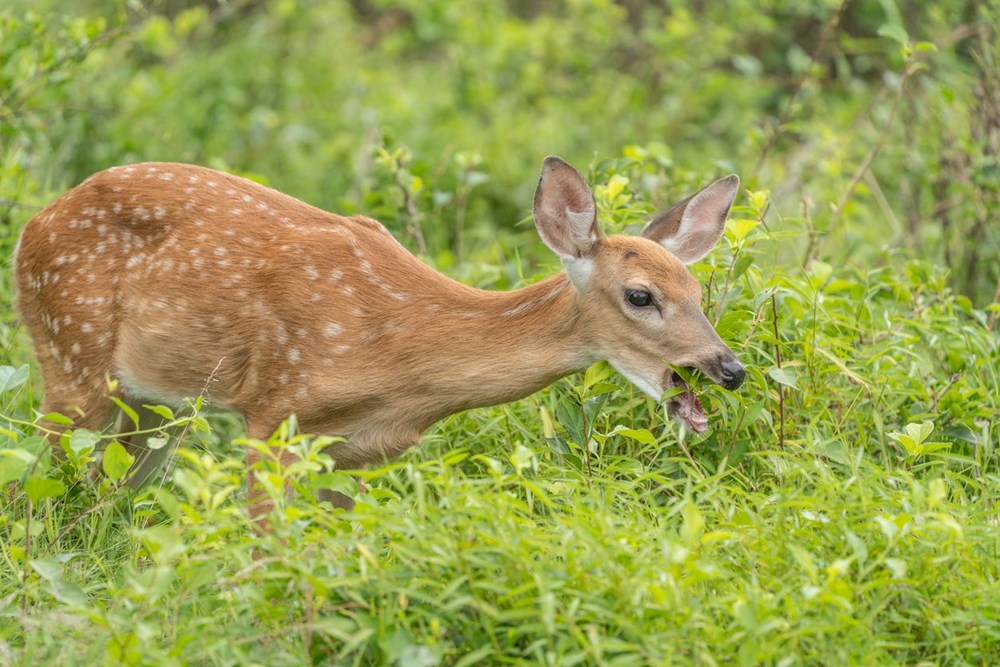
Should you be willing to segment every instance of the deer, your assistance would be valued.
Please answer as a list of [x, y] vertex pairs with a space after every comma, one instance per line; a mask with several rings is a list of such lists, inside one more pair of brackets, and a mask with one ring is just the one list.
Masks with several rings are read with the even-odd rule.
[[[72, 428], [112, 429], [117, 409], [111, 394], [143, 415], [140, 431], [157, 416], [140, 408], [144, 403], [176, 404], [205, 390], [210, 404], [242, 414], [248, 438], [265, 441], [293, 413], [302, 432], [337, 436], [327, 450], [339, 469], [355, 470], [396, 457], [418, 443], [424, 430], [449, 414], [521, 399], [602, 359], [656, 402], [669, 390], [667, 411], [692, 432], [703, 433], [709, 424], [700, 400], [674, 368], [695, 370], [730, 391], [739, 388], [746, 370], [700, 310], [701, 286], [685, 266], [702, 259], [718, 242], [740, 184], [735, 173], [716, 181], [661, 213], [637, 236], [601, 234], [593, 192], [578, 171], [557, 156], [544, 159], [533, 202], [534, 223], [543, 243], [561, 259], [564, 272], [512, 291], [482, 291], [453, 280], [422, 263], [373, 218], [332, 214], [252, 181], [195, 165], [147, 162], [110, 168], [91, 176], [33, 217], [24, 227], [15, 250], [17, 306], [32, 341], [44, 384], [43, 412], [70, 416]], [[135, 480], [157, 469], [169, 448], [150, 450], [139, 436], [124, 443], [137, 458]], [[253, 473], [260, 449], [248, 448], [248, 501], [250, 516], [260, 516], [274, 505], [257, 487]], [[337, 507], [352, 508], [353, 500], [333, 494], [328, 499]]]

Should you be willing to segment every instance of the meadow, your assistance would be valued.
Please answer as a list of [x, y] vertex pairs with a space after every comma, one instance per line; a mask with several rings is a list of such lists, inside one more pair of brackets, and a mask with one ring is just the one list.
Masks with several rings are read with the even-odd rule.
[[[0, 7], [0, 388], [0, 664], [23, 665], [834, 665], [990, 665], [1000, 657], [1000, 69], [1000, 4], [992, 1], [725, 2], [356, 0], [349, 1], [11, 0]], [[241, 421], [200, 397], [153, 409], [163, 421], [151, 443], [180, 434], [168, 471], [138, 491], [124, 485], [132, 462], [111, 431], [66, 430], [53, 451], [37, 423], [44, 390], [26, 333], [15, 312], [10, 258], [22, 225], [62, 192], [104, 167], [146, 160], [192, 162], [244, 175], [327, 210], [376, 217], [421, 260], [457, 280], [485, 289], [515, 289], [562, 270], [531, 222], [531, 199], [543, 157], [558, 154], [582, 168], [607, 231], [636, 233], [655, 212], [729, 172], [743, 183], [718, 249], [690, 268], [703, 286], [703, 311], [749, 372], [736, 393], [693, 377], [710, 421], [706, 434], [691, 434], [604, 363], [520, 401], [454, 415], [437, 424], [404, 457], [364, 471], [343, 471], [322, 450], [328, 438], [299, 431], [293, 414], [268, 442], [247, 440]], [[246, 448], [264, 453], [257, 471], [277, 503], [263, 535], [246, 518]], [[318, 489], [340, 490], [357, 498], [350, 513], [317, 502]], [[299, 455], [293, 466], [276, 464], [282, 449]], [[279, 491], [289, 481], [300, 493], [286, 501]], [[367, 491], [358, 495], [351, 474], [364, 478]]]

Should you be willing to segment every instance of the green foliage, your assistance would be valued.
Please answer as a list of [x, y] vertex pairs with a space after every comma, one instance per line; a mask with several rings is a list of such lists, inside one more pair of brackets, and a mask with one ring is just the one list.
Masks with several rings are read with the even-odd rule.
[[[161, 3], [86, 2], [66, 13], [65, 3], [16, 2], [0, 12], [0, 248], [9, 257], [20, 226], [57, 193], [104, 166], [141, 159], [176, 159], [229, 168], [332, 210], [376, 216], [427, 262], [467, 283], [494, 289], [513, 287], [556, 268], [526, 216], [540, 158], [556, 152], [584, 166], [608, 232], [635, 232], [653, 214], [719, 174], [737, 171], [746, 186], [717, 250], [691, 269], [704, 286], [704, 312], [748, 367], [747, 383], [735, 394], [692, 377], [711, 420], [707, 434], [687, 434], [603, 363], [519, 403], [452, 416], [430, 430], [418, 452], [363, 473], [366, 494], [322, 452], [329, 439], [297, 433], [293, 418], [268, 442], [247, 442], [233, 417], [202, 415], [202, 405], [142, 407], [164, 421], [146, 434], [150, 448], [166, 447], [168, 431], [181, 436], [169, 475], [136, 491], [126, 485], [137, 465], [113, 434], [65, 429], [66, 417], [36, 414], [40, 390], [11, 308], [0, 328], [0, 662], [15, 664], [787, 664], [990, 664], [1000, 652], [1000, 349], [996, 332], [999, 255], [994, 217], [1000, 206], [997, 3], [946, 2], [922, 9], [888, 2], [562, 3], [420, 1]], [[261, 453], [255, 472], [276, 505], [266, 534], [247, 522], [243, 451]], [[316, 501], [320, 489], [356, 497], [351, 515]], [[14, 300], [9, 271], [0, 273], [3, 303]], [[140, 428], [140, 415], [123, 403], [124, 423]], [[286, 481], [299, 491], [292, 501], [280, 493]]]

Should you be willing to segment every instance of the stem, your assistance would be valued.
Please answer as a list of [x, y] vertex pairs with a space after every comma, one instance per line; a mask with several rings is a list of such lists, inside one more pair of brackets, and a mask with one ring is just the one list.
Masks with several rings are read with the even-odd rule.
[[397, 162], [397, 168], [393, 170], [393, 181], [402, 193], [404, 201], [404, 206], [410, 219], [414, 237], [417, 244], [419, 253], [424, 256], [428, 255], [426, 243], [422, 231], [420, 223], [420, 216], [412, 197], [408, 187], [401, 181], [400, 174], [403, 166], [402, 162]]
[[29, 567], [31, 548], [31, 525], [33, 517], [33, 504], [30, 498], [27, 498], [27, 506], [25, 528], [25, 543], [22, 581], [23, 589], [22, 594], [21, 609], [22, 615], [26, 614], [28, 595], [28, 589]]
[[[773, 322], [775, 341], [775, 362], [777, 368], [781, 369], [781, 358], [777, 308], [776, 307], [776, 296], [772, 294], [771, 299], [773, 318]], [[784, 397], [783, 385], [778, 382], [779, 408], [779, 447], [784, 450], [785, 434], [784, 424], [785, 420]]]

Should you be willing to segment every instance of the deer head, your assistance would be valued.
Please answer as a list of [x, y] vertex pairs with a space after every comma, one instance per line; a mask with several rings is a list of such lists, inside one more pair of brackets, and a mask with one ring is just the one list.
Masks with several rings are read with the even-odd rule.
[[703, 432], [708, 425], [700, 401], [671, 366], [695, 368], [727, 389], [734, 390], [742, 384], [746, 370], [722, 341], [700, 309], [700, 285], [684, 266], [700, 260], [714, 247], [723, 233], [724, 223], [739, 187], [739, 177], [730, 174], [678, 203], [652, 221], [638, 237], [601, 235], [593, 194], [579, 173], [563, 160], [551, 156], [544, 161], [534, 200], [534, 215], [537, 228], [546, 245], [561, 258], [579, 297], [579, 317], [598, 355], [652, 398], [659, 400], [665, 391], [677, 386], [684, 391], [668, 399], [669, 410], [695, 432]]

